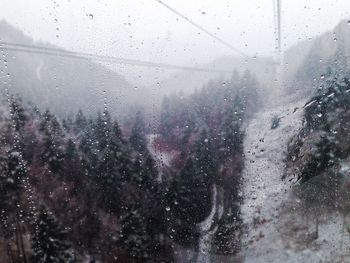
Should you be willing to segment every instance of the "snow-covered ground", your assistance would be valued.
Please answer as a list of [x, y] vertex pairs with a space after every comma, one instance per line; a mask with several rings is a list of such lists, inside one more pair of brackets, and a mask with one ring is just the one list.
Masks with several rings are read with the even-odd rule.
[[[293, 203], [295, 200], [292, 196], [293, 183], [286, 180], [282, 181], [282, 176], [284, 172], [284, 160], [288, 142], [292, 136], [296, 134], [301, 125], [304, 104], [306, 100], [300, 100], [288, 101], [288, 96], [283, 96], [283, 92], [275, 95], [275, 99], [273, 103], [256, 113], [250, 121], [247, 127], [244, 145], [245, 153], [245, 167], [243, 175], [243, 192], [244, 202], [242, 206], [242, 215], [245, 228], [242, 254], [245, 262], [250, 263], [282, 262], [289, 263], [309, 262], [313, 263], [328, 262], [350, 262], [350, 257], [344, 256], [349, 249], [349, 232], [344, 233], [342, 218], [336, 214], [324, 215], [319, 225], [319, 235], [317, 239], [309, 238], [314, 231], [315, 225], [307, 221], [303, 215], [307, 214], [307, 211], [295, 211]], [[271, 121], [274, 116], [280, 116], [281, 120], [277, 129], [271, 129]], [[339, 250], [343, 241], [343, 251]]]
[[210, 256], [212, 241], [214, 235], [217, 230], [217, 225], [215, 225], [215, 218], [214, 218], [217, 212], [218, 207], [217, 200], [218, 194], [216, 185], [214, 184], [212, 188], [212, 206], [211, 211], [209, 215], [203, 222], [199, 224], [199, 226], [201, 233], [199, 240], [199, 249], [197, 259], [197, 263], [210, 263]]
[[[350, 262], [350, 241], [349, 228], [343, 226], [343, 218], [337, 214], [326, 214], [320, 217], [318, 238], [312, 238], [316, 227], [311, 214], [307, 220], [308, 211], [302, 211], [295, 209], [297, 200], [292, 195], [294, 183], [282, 179], [285, 168], [284, 159], [286, 155], [288, 141], [297, 133], [301, 126], [303, 110], [306, 99], [297, 99], [279, 92], [267, 96], [268, 101], [249, 121], [246, 128], [246, 135], [244, 143], [245, 167], [243, 173], [243, 191], [242, 217], [244, 225], [243, 248], [236, 261], [233, 257], [211, 255], [211, 249], [212, 239], [216, 231], [215, 222], [218, 216], [222, 216], [220, 200], [220, 189], [213, 186], [213, 202], [211, 212], [205, 221], [198, 226], [202, 231], [199, 244], [199, 251], [192, 251], [181, 248], [177, 249], [179, 253], [177, 262], [195, 262], [199, 263], [234, 262], [261, 263], [274, 262], [293, 263]], [[149, 135], [149, 150], [156, 160], [159, 166], [168, 166], [173, 156], [169, 153], [164, 152], [154, 143], [157, 135]], [[276, 129], [271, 129], [272, 120], [274, 116], [281, 118], [279, 125]]]
[[[245, 237], [243, 241], [248, 248], [245, 252], [246, 262], [271, 262], [266, 260], [261, 256], [270, 255], [280, 251], [283, 247], [282, 241], [277, 229], [279, 218], [279, 212], [281, 205], [288, 199], [290, 186], [287, 182], [282, 181], [282, 177], [284, 169], [284, 164], [283, 160], [285, 153], [288, 141], [296, 132], [301, 123], [301, 111], [294, 111], [296, 104], [288, 104], [257, 112], [250, 121], [246, 131], [246, 135], [244, 145], [246, 162], [243, 174], [243, 187], [244, 203], [242, 207], [242, 213], [243, 221], [247, 228]], [[275, 115], [281, 118], [279, 125], [276, 129], [271, 129], [271, 120]]]

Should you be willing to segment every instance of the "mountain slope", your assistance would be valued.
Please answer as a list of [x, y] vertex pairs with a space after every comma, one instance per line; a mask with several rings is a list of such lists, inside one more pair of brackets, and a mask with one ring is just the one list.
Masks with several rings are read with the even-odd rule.
[[236, 70], [241, 73], [248, 69], [262, 84], [268, 85], [274, 74], [274, 67], [272, 58], [267, 57], [255, 58], [248, 58], [240, 57], [227, 56], [218, 58], [207, 64], [198, 67], [209, 68], [220, 70], [231, 71], [232, 73], [217, 73], [178, 71], [159, 81], [161, 86], [160, 92], [164, 95], [168, 95], [172, 93], [182, 91], [186, 94], [191, 94], [195, 89], [199, 89], [211, 80], [220, 79], [229, 79], [234, 71]]
[[[34, 103], [43, 109], [49, 107], [55, 112], [61, 114], [65, 114], [75, 112], [80, 108], [87, 112], [96, 112], [97, 109], [103, 109], [105, 101], [111, 113], [117, 113], [122, 114], [126, 112], [128, 107], [136, 97], [135, 92], [130, 92], [134, 88], [123, 77], [101, 65], [88, 60], [84, 60], [78, 59], [11, 51], [4, 49], [4, 56], [3, 60], [7, 61], [7, 69], [11, 77], [11, 83], [10, 92], [19, 94], [27, 101]], [[8, 24], [6, 21], [0, 21], [0, 31], [1, 41], [46, 47], [58, 48], [46, 43], [37, 43], [17, 29]]]
[[347, 21], [343, 20], [331, 31], [326, 32], [312, 40], [299, 43], [285, 52], [286, 71], [284, 75], [285, 79], [290, 90], [294, 92], [298, 89], [304, 94], [311, 94], [323, 81], [323, 76], [326, 75], [330, 67], [339, 74], [346, 72], [349, 66], [350, 60], [350, 26]]

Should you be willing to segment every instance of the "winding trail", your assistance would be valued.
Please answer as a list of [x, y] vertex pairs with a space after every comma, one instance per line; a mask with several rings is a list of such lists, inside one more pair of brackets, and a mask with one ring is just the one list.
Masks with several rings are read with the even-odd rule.
[[212, 189], [212, 206], [211, 211], [207, 218], [201, 223], [198, 225], [200, 230], [201, 234], [199, 238], [199, 250], [197, 258], [197, 263], [207, 263], [211, 262], [210, 260], [210, 256], [213, 236], [214, 236], [217, 229], [217, 227], [215, 223], [215, 216], [217, 213], [218, 205], [217, 201], [218, 197], [218, 193], [217, 188], [215, 184], [213, 184]]

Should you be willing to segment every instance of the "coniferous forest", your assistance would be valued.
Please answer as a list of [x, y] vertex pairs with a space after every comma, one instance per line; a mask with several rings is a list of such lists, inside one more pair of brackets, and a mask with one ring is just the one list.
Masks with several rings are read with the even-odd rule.
[[165, 166], [157, 165], [156, 156], [150, 153], [150, 133], [142, 112], [138, 112], [127, 125], [122, 125], [108, 112], [108, 105], [101, 111], [93, 115], [86, 115], [80, 110], [73, 116], [60, 118], [47, 110], [41, 111], [33, 105], [23, 102], [20, 97], [12, 95], [2, 104], [1, 137], [2, 142], [1, 155], [1, 211], [2, 251], [6, 251], [6, 258], [12, 262], [87, 262], [136, 262], [173, 262], [180, 247], [198, 251], [201, 232], [198, 225], [207, 218], [213, 208], [213, 195], [220, 190], [220, 198], [214, 197], [220, 206], [221, 212], [215, 211], [215, 225], [217, 229], [214, 244], [215, 253], [235, 255], [240, 249], [241, 221], [240, 217], [242, 157], [245, 121], [255, 111], [257, 83], [248, 71], [240, 77], [236, 71], [228, 81], [217, 80], [209, 83], [201, 89], [188, 96], [176, 94], [165, 98], [161, 109], [159, 130], [153, 143], [175, 152], [171, 162]]
[[13, 0], [0, 3], [0, 263], [281, 263], [350, 263], [350, 22], [347, 17], [350, 1], [293, 1], [275, 0], [267, 4], [263, 1], [159, 1], [130, 0], [126, 1], [34, 1], [28, 4], [23, 0]]

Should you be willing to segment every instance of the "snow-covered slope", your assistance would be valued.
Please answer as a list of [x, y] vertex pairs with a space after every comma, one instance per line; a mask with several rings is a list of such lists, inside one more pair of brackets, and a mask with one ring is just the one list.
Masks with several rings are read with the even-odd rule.
[[[246, 262], [270, 262], [262, 259], [261, 257], [282, 249], [282, 244], [277, 229], [280, 207], [288, 198], [290, 185], [281, 179], [284, 169], [284, 164], [283, 160], [287, 145], [288, 140], [293, 136], [300, 125], [301, 116], [300, 111], [294, 111], [296, 104], [283, 105], [274, 108], [259, 112], [253, 117], [248, 126], [246, 132], [246, 136], [244, 144], [246, 161], [245, 168], [243, 175], [243, 181], [244, 203], [242, 207], [242, 211], [243, 221], [247, 228], [246, 230], [247, 234], [244, 241], [248, 247], [246, 251]], [[281, 118], [280, 125], [275, 129], [271, 129], [271, 120], [275, 115]]]
[[[274, 98], [274, 103], [261, 109], [250, 121], [247, 127], [244, 145], [246, 162], [243, 177], [243, 190], [244, 202], [242, 206], [242, 215], [245, 228], [242, 255], [244, 262], [253, 263], [280, 262], [287, 263], [312, 262], [316, 263], [323, 262], [350, 262], [350, 257], [347, 252], [350, 247], [350, 235], [345, 231], [342, 217], [335, 213], [326, 213], [321, 216], [318, 228], [318, 237], [315, 236], [315, 217], [309, 213], [309, 209], [300, 209], [299, 200], [293, 195], [294, 183], [287, 180], [281, 180], [285, 170], [284, 161], [289, 139], [296, 134], [301, 125], [304, 104], [307, 100], [294, 101], [281, 90], [281, 94], [271, 94], [270, 98]], [[276, 129], [271, 129], [271, 120], [275, 115], [281, 118], [279, 125]]]

